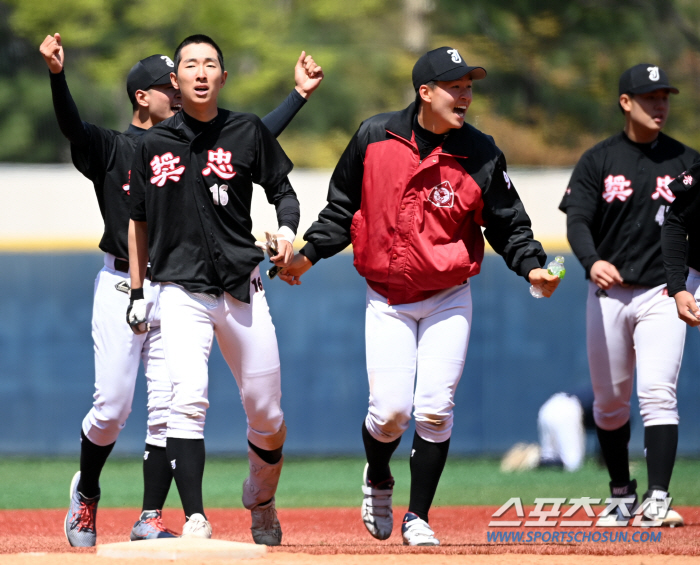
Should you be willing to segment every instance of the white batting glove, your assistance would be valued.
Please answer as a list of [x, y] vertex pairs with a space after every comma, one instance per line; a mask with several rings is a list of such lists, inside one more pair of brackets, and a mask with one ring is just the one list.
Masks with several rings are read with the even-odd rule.
[[143, 289], [132, 289], [131, 292], [130, 303], [127, 309], [127, 315], [126, 313], [127, 322], [134, 333], [138, 335], [148, 332], [150, 329], [150, 324], [146, 321], [147, 317], [147, 303], [143, 296]]

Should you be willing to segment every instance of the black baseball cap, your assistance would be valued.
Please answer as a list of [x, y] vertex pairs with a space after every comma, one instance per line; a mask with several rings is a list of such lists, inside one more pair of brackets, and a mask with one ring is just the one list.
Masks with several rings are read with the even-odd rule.
[[420, 86], [432, 81], [446, 81], [457, 80], [470, 73], [473, 80], [479, 80], [485, 78], [487, 73], [484, 68], [476, 66], [469, 66], [462, 58], [457, 49], [445, 46], [430, 51], [420, 57], [413, 67], [412, 76], [412, 82], [417, 92]]
[[623, 72], [619, 80], [619, 94], [641, 94], [650, 92], [661, 89], [667, 89], [674, 94], [678, 94], [679, 90], [675, 87], [671, 86], [666, 74], [661, 68], [656, 65], [646, 63], [642, 63], [634, 66]]
[[170, 77], [170, 73], [174, 71], [174, 63], [168, 56], [156, 54], [143, 59], [134, 65], [127, 76], [127, 92], [132, 104], [135, 102], [135, 94], [137, 90], [141, 90], [145, 91], [154, 86], [171, 84]]

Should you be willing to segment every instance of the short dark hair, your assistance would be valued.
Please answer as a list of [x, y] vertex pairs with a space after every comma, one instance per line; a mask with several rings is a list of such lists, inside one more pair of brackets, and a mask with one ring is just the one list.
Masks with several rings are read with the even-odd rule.
[[196, 34], [187, 37], [179, 44], [175, 51], [174, 59], [175, 65], [175, 73], [177, 74], [181, 60], [181, 50], [185, 47], [192, 44], [208, 44], [216, 50], [219, 62], [222, 72], [225, 70], [224, 65], [224, 58], [221, 50], [214, 40], [208, 36], [203, 34]]

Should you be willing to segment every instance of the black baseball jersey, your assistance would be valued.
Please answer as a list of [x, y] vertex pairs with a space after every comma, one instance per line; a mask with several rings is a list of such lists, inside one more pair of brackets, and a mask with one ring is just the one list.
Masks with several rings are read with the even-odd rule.
[[253, 182], [264, 187], [269, 202], [275, 205], [280, 226], [286, 225], [296, 233], [299, 219], [299, 203], [287, 177], [293, 166], [276, 140], [256, 116], [219, 109], [217, 117], [209, 123], [198, 122], [182, 112], [152, 128], [143, 136], [134, 156], [131, 183], [131, 219], [148, 222], [149, 257], [153, 281], [177, 283], [191, 292], [203, 292], [218, 295], [224, 290], [240, 301], [249, 302], [249, 274], [265, 256], [255, 245], [250, 214]]
[[[135, 149], [140, 138], [146, 131], [131, 124], [124, 133], [104, 128], [82, 121], [68, 88], [64, 71], [55, 74], [50, 73], [53, 104], [61, 132], [70, 142], [72, 160], [77, 170], [92, 181], [105, 226], [99, 249], [120, 258], [128, 258], [128, 228], [130, 213], [130, 171]], [[264, 117], [262, 121], [275, 137], [282, 132], [307, 100], [293, 90], [280, 106]]]
[[689, 169], [678, 176], [669, 186], [676, 198], [672, 204], [663, 226], [661, 238], [664, 264], [666, 275], [669, 295], [673, 296], [678, 292], [686, 290], [687, 265], [700, 272], [700, 160], [697, 160]]
[[588, 278], [592, 265], [599, 260], [609, 261], [617, 268], [625, 283], [650, 287], [662, 284], [666, 281], [663, 269], [660, 242], [661, 227], [674, 196], [667, 185], [681, 172], [687, 169], [698, 156], [697, 152], [662, 133], [650, 144], [634, 143], [622, 132], [603, 141], [584, 153], [574, 170], [559, 209], [567, 213], [567, 235], [573, 251], [585, 269]]

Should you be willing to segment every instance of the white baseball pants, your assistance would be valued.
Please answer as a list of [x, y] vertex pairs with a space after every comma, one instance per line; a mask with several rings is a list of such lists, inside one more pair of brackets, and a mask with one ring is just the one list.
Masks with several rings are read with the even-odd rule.
[[561, 460], [566, 471], [575, 471], [581, 467], [585, 454], [585, 431], [583, 423], [583, 409], [577, 397], [562, 393], [556, 393], [543, 404], [538, 413], [538, 433], [541, 450], [540, 460]]
[[144, 295], [147, 302], [147, 315], [153, 329], [143, 335], [135, 335], [126, 321], [126, 312], [129, 302], [128, 294], [115, 288], [121, 283], [129, 283], [129, 274], [114, 270], [114, 256], [105, 254], [105, 265], [96, 277], [94, 294], [92, 328], [95, 356], [95, 390], [93, 407], [83, 420], [82, 427], [84, 433], [93, 444], [105, 446], [115, 442], [131, 411], [139, 363], [143, 361], [147, 381], [148, 399], [148, 420], [147, 443], [157, 446], [165, 447], [165, 435], [172, 391], [172, 387], [164, 359], [160, 330], [159, 295], [159, 285], [144, 281]]
[[472, 305], [470, 284], [466, 283], [443, 291], [425, 300], [412, 304], [388, 305], [386, 299], [368, 286], [366, 310], [366, 353], [370, 395], [366, 426], [371, 435], [379, 441], [388, 443], [400, 436], [408, 427], [413, 408], [417, 434], [426, 441], [441, 443], [450, 438], [453, 422], [454, 395], [464, 367], [471, 325]]
[[261, 449], [273, 450], [282, 446], [284, 439], [283, 415], [280, 404], [281, 396], [280, 364], [276, 335], [257, 267], [251, 274], [250, 304], [241, 303], [226, 292], [221, 296], [191, 293], [178, 285], [167, 283], [161, 285], [162, 334], [166, 361], [172, 381], [174, 393], [168, 424], [167, 437], [190, 439], [203, 439], [206, 411], [208, 407], [208, 362], [214, 336], [237, 383], [248, 423], [248, 439]]
[[588, 357], [594, 394], [594, 418], [597, 425], [604, 430], [616, 430], [628, 421], [635, 366], [637, 370], [637, 392], [644, 426], [678, 424], [676, 389], [684, 347], [686, 325], [678, 319], [675, 301], [667, 295], [666, 284], [652, 288], [634, 287], [626, 288], [616, 285], [606, 292], [608, 296], [597, 296], [598, 287], [590, 282], [587, 305], [587, 335]]

